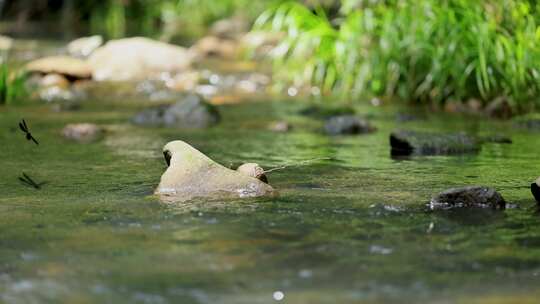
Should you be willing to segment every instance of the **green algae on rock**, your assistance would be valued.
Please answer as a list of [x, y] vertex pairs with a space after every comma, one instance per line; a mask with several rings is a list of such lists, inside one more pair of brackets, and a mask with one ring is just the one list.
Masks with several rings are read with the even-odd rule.
[[253, 177], [227, 168], [215, 162], [202, 153], [185, 142], [177, 140], [168, 143], [164, 146], [163, 151], [168, 167], [163, 175], [155, 193], [162, 201], [171, 203], [176, 202], [184, 202], [192, 199], [201, 197], [210, 198], [236, 198], [257, 197], [276, 194], [274, 189], [269, 185]]

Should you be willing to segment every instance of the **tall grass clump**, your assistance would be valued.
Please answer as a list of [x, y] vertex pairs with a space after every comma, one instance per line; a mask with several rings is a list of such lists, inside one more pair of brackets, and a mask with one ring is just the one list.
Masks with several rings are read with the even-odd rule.
[[13, 104], [26, 95], [26, 88], [25, 84], [26, 76], [24, 73], [17, 72], [15, 73], [11, 73], [6, 63], [0, 63], [0, 105], [5, 104]]
[[427, 103], [441, 103], [452, 100], [478, 99], [486, 103], [497, 97], [504, 96], [516, 107], [539, 106], [540, 81], [540, 4], [522, 0], [479, 1], [459, 0], [427, 0], [405, 1], [397, 0], [375, 1], [343, 0], [337, 16], [328, 16], [325, 10], [311, 9], [295, 1], [290, 1], [273, 7], [264, 12], [256, 21], [255, 28], [259, 30], [286, 32], [288, 37], [270, 53], [278, 79], [300, 86], [314, 85], [322, 88], [324, 92], [332, 93], [348, 98], [370, 95], [396, 97], [403, 100]]

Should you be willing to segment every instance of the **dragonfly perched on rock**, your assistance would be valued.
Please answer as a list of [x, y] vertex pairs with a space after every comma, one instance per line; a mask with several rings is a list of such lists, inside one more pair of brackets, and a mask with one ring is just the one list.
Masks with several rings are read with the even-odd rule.
[[26, 139], [30, 141], [30, 140], [32, 141], [37, 145], [39, 145], [38, 141], [34, 138], [30, 132], [26, 123], [24, 119], [22, 119], [20, 123], [19, 121], [19, 126], [22, 131], [26, 134]]

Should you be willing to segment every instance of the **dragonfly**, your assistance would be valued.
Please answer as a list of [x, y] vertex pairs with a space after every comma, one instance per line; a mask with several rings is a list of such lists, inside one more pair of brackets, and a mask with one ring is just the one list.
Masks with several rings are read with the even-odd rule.
[[22, 131], [26, 134], [26, 139], [29, 140], [33, 141], [36, 145], [39, 145], [38, 141], [35, 139], [29, 131], [28, 127], [24, 119], [22, 119], [20, 123], [19, 121], [19, 126]]
[[34, 188], [39, 190], [42, 186], [46, 184], [46, 182], [37, 183], [29, 176], [24, 172], [23, 172], [21, 177], [18, 178], [22, 183], [26, 185]]

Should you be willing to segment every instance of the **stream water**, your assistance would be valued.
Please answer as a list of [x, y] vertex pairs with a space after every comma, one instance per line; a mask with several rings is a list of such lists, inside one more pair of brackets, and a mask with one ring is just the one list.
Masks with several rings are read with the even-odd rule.
[[[223, 120], [218, 127], [198, 131], [135, 127], [128, 120], [147, 100], [132, 102], [122, 97], [86, 100], [80, 111], [54, 113], [48, 105], [30, 104], [0, 108], [0, 303], [434, 303], [536, 303], [540, 297], [540, 216], [528, 187], [540, 173], [538, 133], [514, 128], [511, 123], [439, 114], [419, 115], [425, 119], [398, 123], [396, 114], [405, 110], [394, 106], [375, 107], [363, 102], [357, 107], [379, 130], [370, 135], [330, 137], [322, 133], [322, 121], [299, 114], [311, 101], [277, 99], [219, 107]], [[197, 200], [177, 205], [163, 205], [151, 194], [166, 166], [160, 149], [166, 142], [177, 139], [186, 141], [220, 163], [232, 167], [244, 162], [256, 162], [267, 168], [314, 159], [320, 160], [270, 173], [269, 181], [281, 194], [275, 198], [220, 201]], [[391, 159], [388, 134], [396, 128], [438, 131], [466, 131], [474, 135], [503, 134], [512, 137], [513, 145], [485, 144], [479, 154]], [[465, 185], [487, 185], [495, 187], [514, 207], [504, 211], [476, 210], [429, 211], [425, 206], [431, 196], [445, 189]], [[82, 145], [62, 138], [60, 131], [69, 122], [93, 122], [108, 128], [104, 140]], [[295, 128], [289, 133], [268, 132], [267, 125], [274, 120], [288, 120]], [[40, 146], [27, 141], [16, 125], [24, 117]], [[39, 191], [25, 186], [17, 179], [24, 172], [45, 185]]]

